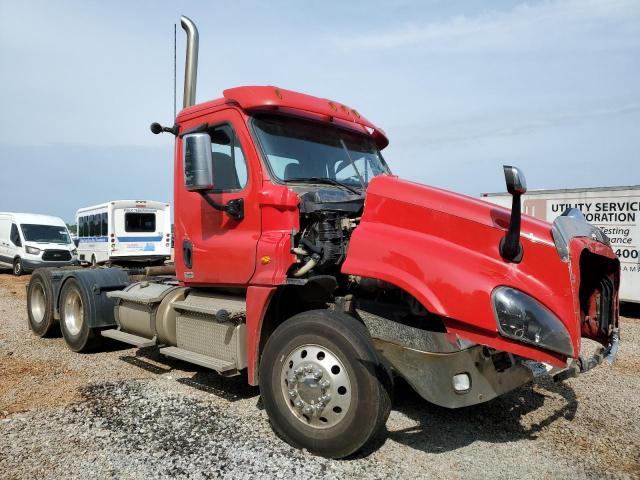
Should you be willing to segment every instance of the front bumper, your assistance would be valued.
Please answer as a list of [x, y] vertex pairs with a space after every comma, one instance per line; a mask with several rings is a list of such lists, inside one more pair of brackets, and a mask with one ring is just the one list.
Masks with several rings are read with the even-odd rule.
[[566, 368], [557, 369], [553, 369], [548, 373], [553, 376], [554, 381], [561, 381], [571, 377], [575, 377], [579, 374], [584, 373], [599, 365], [605, 360], [611, 364], [616, 360], [618, 350], [619, 338], [619, 330], [617, 327], [612, 333], [609, 345], [606, 347], [601, 347], [592, 355], [588, 357], [582, 355], [576, 360], [572, 360]]
[[51, 267], [79, 266], [80, 262], [76, 259], [65, 261], [53, 261], [31, 260], [22, 258], [23, 267], [25, 271], [30, 272], [38, 268]]
[[[508, 354], [501, 352], [502, 358], [509, 360], [501, 365], [496, 366], [497, 357], [488, 349], [480, 345], [450, 353], [434, 353], [417, 350], [380, 339], [374, 338], [375, 346], [392, 366], [414, 389], [418, 394], [431, 403], [448, 408], [458, 408], [485, 402], [534, 380], [532, 370], [523, 365], [514, 363]], [[470, 380], [470, 388], [462, 392], [455, 391], [453, 377], [459, 374], [467, 374]]]

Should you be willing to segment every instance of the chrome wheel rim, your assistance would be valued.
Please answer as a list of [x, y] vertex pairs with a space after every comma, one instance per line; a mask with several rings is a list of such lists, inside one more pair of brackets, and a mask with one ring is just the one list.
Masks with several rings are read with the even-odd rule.
[[332, 427], [342, 422], [351, 406], [352, 387], [348, 373], [342, 361], [328, 348], [318, 345], [304, 345], [294, 349], [286, 358], [280, 375], [281, 389], [286, 404], [295, 417], [304, 424], [314, 428], [323, 429]]
[[44, 291], [43, 287], [40, 283], [36, 283], [32, 290], [30, 306], [31, 313], [33, 321], [37, 324], [40, 324], [44, 320], [46, 308], [46, 295]]
[[21, 273], [22, 269], [21, 261], [19, 260], [17, 260], [14, 265], [14, 274], [16, 274], [16, 275]]
[[66, 296], [65, 301], [65, 305], [63, 318], [66, 329], [70, 334], [75, 336], [80, 332], [84, 319], [84, 314], [82, 300], [79, 292], [75, 290], [71, 290]]

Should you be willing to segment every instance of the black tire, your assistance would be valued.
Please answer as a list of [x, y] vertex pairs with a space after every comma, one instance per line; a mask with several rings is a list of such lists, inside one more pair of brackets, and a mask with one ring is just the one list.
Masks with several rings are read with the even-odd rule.
[[[328, 458], [343, 458], [359, 450], [376, 437], [384, 427], [390, 411], [393, 386], [390, 370], [385, 366], [374, 347], [369, 333], [364, 325], [349, 315], [327, 310], [313, 310], [296, 315], [283, 323], [276, 329], [266, 343], [259, 367], [259, 383], [263, 403], [275, 432], [288, 443], [297, 448], [305, 448], [311, 452]], [[328, 351], [327, 356], [335, 356], [345, 369], [350, 387], [350, 402], [348, 408], [337, 415], [332, 415], [335, 423], [323, 428], [318, 428], [324, 410], [309, 417], [302, 412], [286, 394], [284, 390], [294, 388], [283, 375], [295, 374], [288, 359], [303, 347], [303, 359], [306, 354], [306, 346], [314, 348], [325, 358], [324, 350]], [[314, 382], [309, 377], [302, 382]], [[333, 405], [330, 400], [325, 409]], [[311, 422], [317, 422], [315, 428]]]
[[[60, 329], [67, 345], [73, 352], [86, 352], [94, 350], [98, 346], [100, 338], [98, 333], [92, 329], [88, 327], [86, 320], [90, 314], [87, 293], [75, 278], [71, 278], [65, 282], [60, 293]], [[76, 319], [75, 323], [72, 319]]]
[[54, 336], [59, 333], [57, 322], [54, 317], [54, 302], [52, 286], [48, 278], [40, 271], [36, 271], [31, 277], [27, 292], [27, 307], [29, 326], [33, 333], [40, 337], [49, 337]]
[[16, 276], [20, 276], [24, 274], [25, 273], [24, 268], [22, 261], [20, 257], [18, 257], [14, 259], [13, 266], [13, 274]]

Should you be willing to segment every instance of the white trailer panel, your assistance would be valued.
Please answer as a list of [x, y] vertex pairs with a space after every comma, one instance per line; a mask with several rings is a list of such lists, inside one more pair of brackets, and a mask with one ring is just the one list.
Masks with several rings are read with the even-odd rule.
[[[640, 186], [551, 190], [536, 190], [527, 192], [522, 198], [523, 213], [551, 222], [568, 208], [579, 208], [588, 222], [602, 229], [610, 239], [612, 246], [621, 263], [621, 277], [620, 300], [640, 303]], [[512, 196], [507, 193], [482, 193], [481, 199], [510, 208]]]

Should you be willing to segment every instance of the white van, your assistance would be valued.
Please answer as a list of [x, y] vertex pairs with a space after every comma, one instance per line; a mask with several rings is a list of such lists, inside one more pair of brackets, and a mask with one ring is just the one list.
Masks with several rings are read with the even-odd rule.
[[76, 245], [72, 242], [69, 232], [65, 223], [61, 218], [44, 215], [24, 213], [0, 212], [0, 265], [12, 268], [15, 275], [20, 275], [40, 267], [56, 267], [78, 264]]
[[76, 213], [76, 220], [78, 227], [78, 253], [80, 261], [94, 265], [106, 263], [120, 264], [143, 263], [154, 265], [162, 264], [171, 257], [171, 229], [170, 204], [161, 202], [148, 200], [115, 200], [102, 204], [79, 209]]

